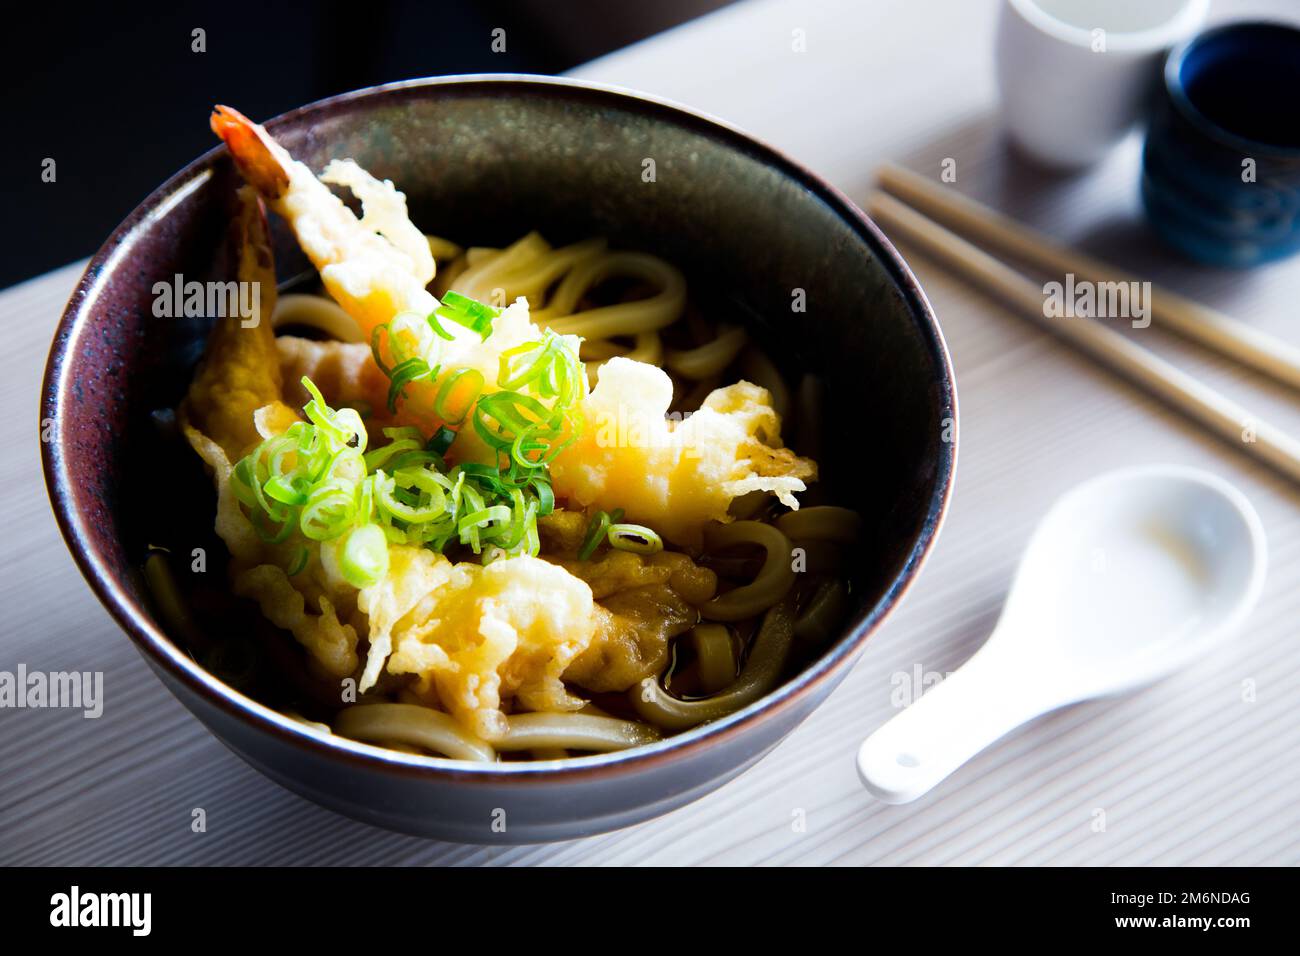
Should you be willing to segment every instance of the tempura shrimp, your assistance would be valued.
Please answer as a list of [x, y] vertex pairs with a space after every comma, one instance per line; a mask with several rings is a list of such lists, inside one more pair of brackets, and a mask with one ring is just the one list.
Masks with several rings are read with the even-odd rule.
[[[448, 341], [435, 340], [423, 319], [439, 308], [439, 301], [427, 288], [437, 269], [428, 240], [409, 219], [405, 198], [390, 182], [377, 180], [352, 160], [331, 160], [318, 179], [306, 165], [296, 160], [261, 127], [229, 107], [216, 106], [210, 126], [226, 143], [241, 174], [290, 225], [301, 247], [318, 270], [326, 290], [355, 321], [368, 342], [383, 325], [390, 339], [378, 343], [396, 365], [403, 349], [408, 356], [436, 346], [442, 375], [470, 368], [480, 372], [491, 391], [502, 353], [543, 336], [529, 319], [526, 300], [509, 307], [495, 320], [491, 337], [485, 341], [473, 330], [449, 322], [444, 329]], [[400, 419], [429, 433], [444, 422], [433, 411], [437, 393], [436, 382], [428, 379], [409, 382], [403, 390]], [[359, 219], [326, 185], [345, 186], [362, 201], [363, 215]], [[402, 314], [419, 316], [422, 321], [397, 328], [390, 323]]]
[[237, 594], [257, 600], [266, 614], [303, 644], [324, 671], [339, 677], [352, 673], [357, 667], [357, 635], [356, 628], [340, 620], [330, 599], [319, 586], [306, 587], [308, 575], [299, 575], [299, 586], [310, 592], [311, 606], [278, 566], [289, 545], [268, 543], [258, 534], [241, 509], [232, 481], [235, 462], [264, 439], [281, 434], [300, 418], [282, 399], [281, 361], [270, 317], [276, 300], [274, 264], [264, 207], [252, 189], [239, 190], [240, 209], [230, 235], [238, 256], [238, 281], [259, 284], [259, 311], [247, 321], [239, 317], [218, 319], [210, 333], [207, 348], [191, 385], [178, 410], [178, 423], [186, 439], [211, 470], [218, 496], [215, 529], [231, 553], [233, 584]]
[[[408, 219], [405, 198], [390, 183], [377, 180], [351, 160], [331, 160], [319, 179], [255, 124], [232, 109], [217, 106], [211, 126], [225, 140], [242, 174], [291, 225], [301, 246], [319, 270], [325, 287], [368, 337], [375, 333], [376, 358], [384, 359], [384, 341], [390, 354], [380, 369], [394, 381], [390, 404], [396, 424], [417, 426], [430, 437], [443, 424], [457, 432], [448, 454], [451, 460], [500, 468], [507, 449], [516, 463], [526, 442], [542, 452], [556, 499], [590, 511], [621, 511], [628, 521], [643, 523], [686, 548], [698, 547], [707, 521], [731, 521], [730, 502], [750, 492], [768, 492], [793, 510], [817, 468], [783, 446], [771, 392], [744, 381], [712, 392], [687, 421], [668, 420], [674, 382], [661, 367], [624, 356], [605, 362], [592, 389], [582, 374], [581, 388], [569, 396], [558, 426], [549, 418], [556, 406], [540, 406], [533, 394], [517, 399], [527, 415], [501, 401], [487, 416], [504, 414], [512, 423], [483, 424], [481, 417], [489, 392], [514, 389], [506, 370], [511, 357], [545, 337], [531, 319], [526, 296], [493, 317], [485, 335], [464, 324], [445, 323], [438, 339], [429, 322], [441, 305], [427, 288], [435, 269], [427, 238]], [[360, 220], [325, 184], [347, 185], [362, 201], [364, 213]], [[414, 379], [393, 374], [406, 355], [427, 359]], [[441, 397], [459, 381], [469, 381], [470, 401], [443, 403]], [[582, 337], [555, 329], [562, 350], [578, 359]], [[482, 295], [489, 282], [481, 275], [467, 286]], [[516, 245], [546, 246], [534, 233]], [[473, 406], [474, 428], [462, 428]], [[510, 255], [509, 250], [492, 263], [493, 269]], [[445, 414], [449, 403], [460, 415]]]
[[[355, 319], [365, 335], [403, 310], [429, 314], [439, 303], [425, 288], [434, 276], [435, 264], [426, 239], [407, 217], [405, 197], [388, 182], [377, 181], [351, 160], [333, 160], [319, 179], [306, 165], [297, 161], [261, 127], [229, 107], [216, 106], [211, 118], [211, 128], [227, 145], [241, 174], [262, 196], [271, 209], [286, 219], [331, 295]], [[364, 213], [360, 220], [325, 184], [346, 185], [364, 204]]]

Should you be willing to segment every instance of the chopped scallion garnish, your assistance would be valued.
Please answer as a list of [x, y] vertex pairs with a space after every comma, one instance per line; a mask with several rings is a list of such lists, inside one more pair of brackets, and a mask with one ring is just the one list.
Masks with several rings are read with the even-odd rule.
[[481, 372], [472, 368], [461, 368], [446, 375], [434, 401], [434, 411], [442, 421], [450, 424], [457, 425], [464, 421], [482, 392], [485, 381]]
[[577, 555], [580, 560], [588, 560], [606, 537], [608, 530], [613, 523], [622, 520], [622, 510], [617, 508], [612, 515], [602, 510], [595, 513], [590, 520], [586, 533]]
[[374, 524], [364, 524], [351, 531], [344, 543], [339, 563], [345, 577], [354, 587], [363, 588], [375, 584], [387, 574], [389, 563], [386, 537], [381, 528]]
[[606, 536], [611, 547], [640, 554], [652, 554], [663, 550], [663, 541], [657, 533], [642, 525], [623, 523], [613, 523], [607, 529]]
[[261, 538], [276, 545], [298, 536], [299, 543], [285, 565], [289, 574], [299, 574], [312, 560], [306, 543], [341, 541], [339, 565], [348, 581], [361, 588], [386, 574], [388, 542], [425, 546], [442, 552], [453, 540], [469, 546], [477, 554], [490, 547], [509, 555], [539, 552], [537, 517], [552, 513], [556, 499], [544, 469], [509, 464], [504, 470], [474, 462], [448, 469], [443, 459], [456, 434], [444, 426], [426, 443], [420, 430], [410, 427], [384, 428], [387, 444], [366, 452], [366, 428], [352, 409], [330, 409], [313, 383], [302, 380], [311, 397], [307, 422], [296, 422], [281, 435], [265, 440], [233, 469], [232, 489]]
[[443, 296], [441, 304], [428, 318], [429, 324], [437, 334], [447, 339], [453, 338], [437, 323], [437, 318], [444, 318], [457, 323], [479, 334], [482, 340], [486, 340], [491, 334], [493, 320], [501, 313], [492, 307], [456, 292], [448, 290]]

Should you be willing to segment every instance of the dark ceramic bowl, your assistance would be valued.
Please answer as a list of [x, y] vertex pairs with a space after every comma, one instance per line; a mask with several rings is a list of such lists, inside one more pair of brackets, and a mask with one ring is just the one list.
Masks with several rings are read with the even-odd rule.
[[[911, 273], [876, 227], [835, 189], [765, 145], [711, 119], [638, 95], [564, 80], [494, 76], [420, 80], [352, 93], [299, 109], [266, 124], [293, 154], [318, 169], [332, 157], [350, 157], [407, 192], [415, 222], [432, 232], [475, 242], [503, 242], [538, 227], [553, 241], [603, 234], [616, 246], [652, 251], [684, 267], [689, 283], [723, 298], [792, 377], [815, 370], [830, 390], [824, 425], [828, 440], [822, 462], [832, 500], [855, 502], [866, 527], [851, 573], [853, 613], [823, 653], [765, 698], [726, 718], [640, 749], [564, 761], [478, 765], [393, 752], [310, 731], [215, 678], [173, 641], [156, 619], [138, 575], [157, 502], [147, 498], [157, 479], [150, 412], [177, 404], [203, 345], [208, 321], [153, 318], [153, 285], [160, 281], [227, 278], [220, 254], [236, 178], [224, 149], [214, 149], [160, 187], [120, 226], [94, 258], [68, 305], [52, 347], [44, 386], [43, 415], [56, 421], [55, 440], [42, 446], [53, 510], [82, 573], [168, 688], [229, 747], [277, 782], [327, 807], [381, 827], [466, 843], [516, 843], [560, 840], [627, 826], [684, 805], [736, 776], [767, 753], [829, 694], [912, 582], [935, 539], [948, 502], [954, 468], [956, 402], [951, 367], [936, 319]], [[283, 229], [277, 233], [280, 279], [299, 273], [304, 261]], [[212, 501], [199, 498], [193, 513], [210, 525]], [[791, 313], [794, 289], [805, 289], [807, 312]], [[655, 159], [655, 181], [642, 177], [646, 158]]]

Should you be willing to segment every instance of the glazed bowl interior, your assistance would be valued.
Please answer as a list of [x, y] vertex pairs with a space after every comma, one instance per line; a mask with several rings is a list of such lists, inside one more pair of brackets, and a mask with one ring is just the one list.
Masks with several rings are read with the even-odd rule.
[[[779, 154], [720, 124], [657, 101], [566, 81], [498, 77], [416, 81], [352, 94], [304, 108], [267, 124], [289, 151], [318, 171], [331, 158], [349, 157], [404, 191], [417, 226], [465, 245], [500, 245], [537, 228], [553, 244], [602, 235], [615, 247], [652, 252], [680, 266], [707, 309], [746, 326], [793, 384], [810, 372], [826, 386], [819, 457], [828, 502], [850, 505], [862, 513], [864, 534], [851, 556], [852, 613], [823, 654], [774, 693], [736, 715], [637, 751], [533, 766], [515, 763], [472, 768], [473, 773], [565, 773], [569, 764], [639, 761], [647, 750], [666, 753], [733, 732], [845, 667], [911, 580], [936, 533], [949, 494], [955, 451], [955, 398], [947, 356], [933, 316], [905, 266], [870, 223], [832, 190]], [[96, 257], [72, 300], [53, 346], [43, 402], [58, 437], [44, 449], [53, 505], [74, 555], [99, 595], [165, 680], [265, 733], [309, 735], [209, 675], [163, 632], [138, 571], [162, 515], [212, 546], [212, 492], [196, 462], [163, 449], [152, 413], [175, 407], [187, 386], [212, 320], [154, 317], [155, 283], [231, 278], [224, 237], [238, 180], [223, 150], [213, 150], [161, 187], [123, 224]], [[471, 773], [463, 763], [391, 753], [315, 735], [311, 744], [362, 759], [418, 765], [428, 773]], [[280, 281], [310, 269], [283, 224], [274, 223]], [[224, 553], [218, 549], [206, 573], [224, 579]], [[160, 469], [178, 496], [160, 501]]]

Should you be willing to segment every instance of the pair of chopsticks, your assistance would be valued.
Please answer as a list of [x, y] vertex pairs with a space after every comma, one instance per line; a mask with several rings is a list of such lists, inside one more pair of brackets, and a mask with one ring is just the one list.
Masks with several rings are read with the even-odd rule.
[[[1263, 461], [1300, 483], [1300, 442], [1247, 409], [1092, 318], [1046, 319], [1042, 286], [950, 230], [959, 230], [1015, 259], [1059, 277], [1073, 272], [1076, 282], [1141, 282], [1136, 276], [1071, 249], [940, 184], [897, 166], [886, 165], [879, 174], [881, 190], [874, 191], [867, 209], [889, 235], [911, 244], [976, 286], [999, 297], [1032, 320], [1203, 425], [1239, 449]], [[1300, 349], [1207, 307], [1152, 284], [1149, 305], [1152, 322], [1293, 387], [1300, 388]]]

